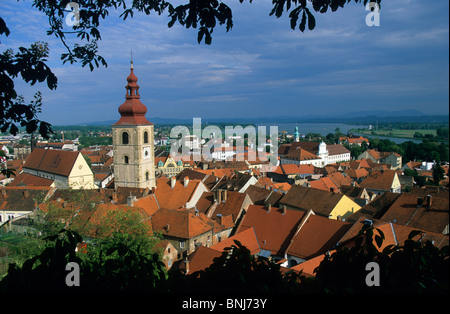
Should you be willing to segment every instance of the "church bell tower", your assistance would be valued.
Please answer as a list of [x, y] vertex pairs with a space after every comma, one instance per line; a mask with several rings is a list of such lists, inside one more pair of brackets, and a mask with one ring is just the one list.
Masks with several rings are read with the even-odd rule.
[[112, 125], [114, 173], [114, 178], [116, 187], [123, 187], [150, 188], [156, 187], [154, 163], [154, 125], [146, 119], [145, 115], [147, 111], [147, 107], [140, 102], [139, 87], [137, 84], [137, 78], [134, 73], [133, 62], [131, 60], [131, 72], [127, 78], [125, 101], [118, 109], [121, 116], [116, 123]]

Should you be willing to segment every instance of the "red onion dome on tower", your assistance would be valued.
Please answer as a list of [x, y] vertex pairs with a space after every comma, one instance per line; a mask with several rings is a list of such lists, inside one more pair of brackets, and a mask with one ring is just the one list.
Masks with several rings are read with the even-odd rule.
[[128, 84], [125, 86], [126, 90], [125, 102], [120, 106], [118, 110], [121, 116], [118, 122], [112, 125], [151, 125], [152, 123], [147, 120], [145, 116], [147, 109], [145, 105], [141, 103], [140, 99], [139, 90], [139, 86], [137, 83], [138, 79], [133, 71], [133, 61], [131, 61], [131, 72], [127, 78]]

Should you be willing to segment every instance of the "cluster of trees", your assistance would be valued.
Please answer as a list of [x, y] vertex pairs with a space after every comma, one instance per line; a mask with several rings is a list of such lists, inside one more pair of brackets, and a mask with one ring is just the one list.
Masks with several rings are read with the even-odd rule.
[[[384, 234], [367, 222], [362, 228], [353, 248], [337, 247], [333, 254], [328, 254], [315, 270], [316, 277], [308, 277], [292, 271], [283, 274], [279, 265], [267, 259], [253, 256], [247, 248], [237, 241], [230, 247], [225, 249], [220, 257], [215, 258], [212, 264], [205, 269], [186, 276], [177, 271], [167, 272], [158, 254], [147, 249], [142, 244], [142, 240], [129, 234], [114, 233], [95, 246], [76, 252], [77, 245], [84, 240], [77, 232], [64, 230], [46, 238], [48, 244], [39, 254], [27, 260], [21, 265], [11, 264], [7, 274], [0, 282], [0, 293], [59, 292], [94, 292], [100, 293], [111, 292], [174, 294], [201, 293], [231, 294], [252, 293], [264, 294], [283, 293], [318, 293], [322, 294], [363, 293], [449, 293], [449, 247], [439, 249], [428, 241], [421, 241], [421, 232], [412, 232], [403, 245], [391, 245], [382, 250], [379, 249], [384, 241]], [[376, 263], [380, 271], [374, 285], [367, 284], [367, 277], [371, 276], [366, 268], [369, 263]], [[75, 263], [79, 268], [77, 273], [69, 273], [67, 267], [68, 263]]]
[[81, 148], [84, 148], [97, 145], [104, 146], [112, 145], [112, 137], [108, 136], [81, 136], [79, 139], [79, 143]]
[[449, 147], [448, 143], [440, 142], [436, 142], [425, 138], [421, 143], [416, 143], [409, 141], [398, 144], [388, 139], [380, 139], [376, 137], [370, 139], [370, 145], [364, 143], [360, 146], [354, 145], [346, 145], [346, 148], [350, 150], [352, 157], [356, 158], [363, 152], [368, 149], [378, 149], [378, 151], [395, 152], [401, 155], [404, 163], [415, 160], [422, 161], [435, 161], [439, 162], [449, 161]]

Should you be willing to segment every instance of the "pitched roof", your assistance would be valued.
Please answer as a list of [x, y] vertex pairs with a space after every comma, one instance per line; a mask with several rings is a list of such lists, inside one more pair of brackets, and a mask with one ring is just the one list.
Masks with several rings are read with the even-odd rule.
[[16, 176], [12, 182], [10, 182], [8, 186], [51, 186], [54, 182], [54, 180], [49, 179], [22, 172]]
[[[189, 265], [188, 274], [192, 274], [201, 270], [208, 268], [213, 262], [214, 258], [220, 257], [222, 254], [222, 252], [203, 246], [199, 246], [189, 257]], [[185, 265], [181, 265], [180, 268], [185, 268]]]
[[154, 193], [159, 204], [160, 208], [171, 208], [175, 209], [183, 207], [186, 203], [190, 201], [194, 193], [199, 185], [202, 184], [200, 180], [190, 180], [185, 188], [183, 181], [175, 181], [175, 185], [173, 189], [171, 186], [171, 179], [166, 177], [162, 177], [157, 180], [157, 185]]
[[448, 198], [443, 198], [436, 196], [431, 196], [431, 206], [427, 207], [427, 197], [422, 198], [423, 202], [419, 207], [418, 202], [418, 196], [413, 194], [402, 193], [392, 204], [380, 219], [384, 221], [395, 222], [398, 224], [433, 232], [442, 233], [449, 223], [449, 202]]
[[375, 160], [379, 160], [383, 157], [381, 157], [379, 152], [377, 150], [370, 149], [366, 151], [369, 155], [371, 155]]
[[312, 160], [316, 160], [321, 158], [299, 146], [295, 148], [291, 148], [287, 154], [286, 154], [285, 158], [299, 160], [299, 161]]
[[365, 188], [362, 188], [358, 186], [348, 185], [341, 185], [339, 188], [340, 192], [345, 195], [352, 198], [361, 198], [362, 195], [365, 190]]
[[261, 250], [254, 228], [249, 228], [232, 236], [212, 246], [210, 248], [221, 252], [227, 247], [231, 247], [233, 245], [237, 245], [233, 242], [236, 240], [238, 241], [249, 250], [252, 255], [259, 253]]
[[341, 144], [333, 144], [331, 145], [327, 145], [327, 148], [329, 156], [333, 155], [348, 154], [351, 152]]
[[380, 219], [381, 217], [393, 203], [401, 194], [397, 193], [389, 192], [385, 192], [378, 196], [372, 201], [358, 210], [358, 211], [353, 214], [345, 219], [348, 221], [356, 221], [362, 216], [370, 218]]
[[147, 215], [151, 216], [159, 209], [159, 205], [157, 200], [154, 194], [150, 194], [142, 198], [137, 199], [134, 203], [134, 206], [142, 208], [147, 214]]
[[[320, 264], [324, 259], [325, 258], [325, 254], [321, 254], [304, 262], [294, 266], [289, 269], [295, 271], [300, 272], [301, 270], [301, 274], [308, 277], [314, 277], [315, 275], [314, 271]], [[331, 252], [330, 250], [330, 254], [334, 253], [333, 249]]]
[[239, 217], [243, 204], [244, 206], [244, 201], [247, 195], [248, 194], [232, 191], [228, 191], [220, 191], [226, 194], [226, 199], [224, 203], [223, 201], [216, 206], [214, 211], [210, 217], [214, 217], [218, 215], [218, 214], [224, 216], [232, 215], [234, 223]]
[[188, 239], [213, 230], [213, 223], [202, 213], [195, 214], [195, 211], [184, 209], [174, 209], [162, 208], [155, 212], [151, 219], [153, 228], [156, 231], [161, 231], [163, 235], [167, 235], [179, 238]]
[[331, 179], [336, 186], [339, 187], [342, 185], [349, 185], [352, 183], [352, 179], [348, 176], [344, 176], [341, 172], [334, 172], [336, 173], [329, 174], [327, 177]]
[[0, 210], [21, 211], [33, 211], [38, 204], [38, 199], [42, 199], [54, 190], [48, 187], [26, 187], [16, 186], [12, 187], [6, 186], [8, 187], [1, 187], [0, 200]]
[[331, 189], [333, 189], [337, 190], [338, 188], [338, 186], [328, 177], [324, 177], [318, 180], [308, 181], [310, 189], [311, 188], [318, 189], [326, 191], [331, 191]]
[[351, 169], [349, 168], [344, 171], [350, 178], [357, 179], [365, 177], [369, 175], [369, 172], [364, 168], [355, 169]]
[[245, 192], [245, 194], [248, 194], [253, 203], [256, 204], [262, 205], [271, 192], [270, 190], [254, 185], [250, 185]]
[[206, 214], [209, 208], [213, 205], [215, 201], [214, 192], [203, 192], [196, 204], [196, 209], [205, 214]]
[[298, 257], [305, 259], [309, 259], [324, 253], [333, 248], [342, 237], [350, 228], [352, 224], [345, 222], [327, 218], [312, 214], [310, 213], [304, 223], [301, 224], [300, 229], [293, 238], [291, 243], [286, 253]]
[[28, 157], [23, 167], [35, 170], [39, 170], [64, 176], [68, 177], [80, 152], [57, 150], [51, 149], [45, 149], [35, 148], [32, 152]]
[[272, 206], [268, 212], [268, 207], [259, 205], [250, 205], [237, 231], [238, 233], [253, 227], [259, 242], [261, 249], [271, 251], [273, 255], [281, 255], [285, 252], [301, 221], [306, 214], [306, 212], [286, 209], [283, 215], [283, 210]]
[[360, 184], [361, 187], [373, 189], [389, 191], [391, 189], [394, 179], [396, 175], [395, 171], [384, 170], [386, 171], [379, 171], [373, 172], [366, 177]]
[[311, 209], [317, 214], [328, 217], [329, 215], [341, 199], [346, 196], [330, 192], [317, 189], [304, 187], [297, 185], [293, 185], [280, 201], [280, 204], [283, 204], [305, 210]]
[[[389, 245], [403, 245], [412, 231], [416, 230], [424, 232], [422, 240], [425, 241], [427, 240], [434, 241], [435, 246], [441, 248], [449, 243], [448, 235], [444, 235], [440, 233], [436, 233], [422, 230], [418, 230], [418, 228], [413, 228], [395, 223], [383, 221], [375, 219], [369, 219], [373, 227], [381, 230], [385, 237], [381, 247], [376, 246], [380, 252]], [[349, 247], [353, 246], [353, 242], [357, 235], [368, 218], [362, 215], [352, 226], [349, 230], [339, 241], [340, 245]], [[374, 234], [378, 234], [376, 230]], [[416, 241], [418, 238], [415, 238]]]

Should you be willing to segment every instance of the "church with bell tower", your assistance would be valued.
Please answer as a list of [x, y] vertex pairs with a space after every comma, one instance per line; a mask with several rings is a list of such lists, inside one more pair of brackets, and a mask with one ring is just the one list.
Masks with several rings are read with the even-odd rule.
[[145, 115], [147, 111], [147, 107], [140, 101], [139, 88], [137, 83], [138, 79], [134, 73], [133, 61], [131, 61], [130, 73], [127, 79], [125, 102], [118, 109], [121, 117], [117, 122], [112, 125], [113, 151], [114, 173], [114, 179], [116, 187], [152, 188], [156, 186], [154, 163], [154, 125], [146, 119]]

